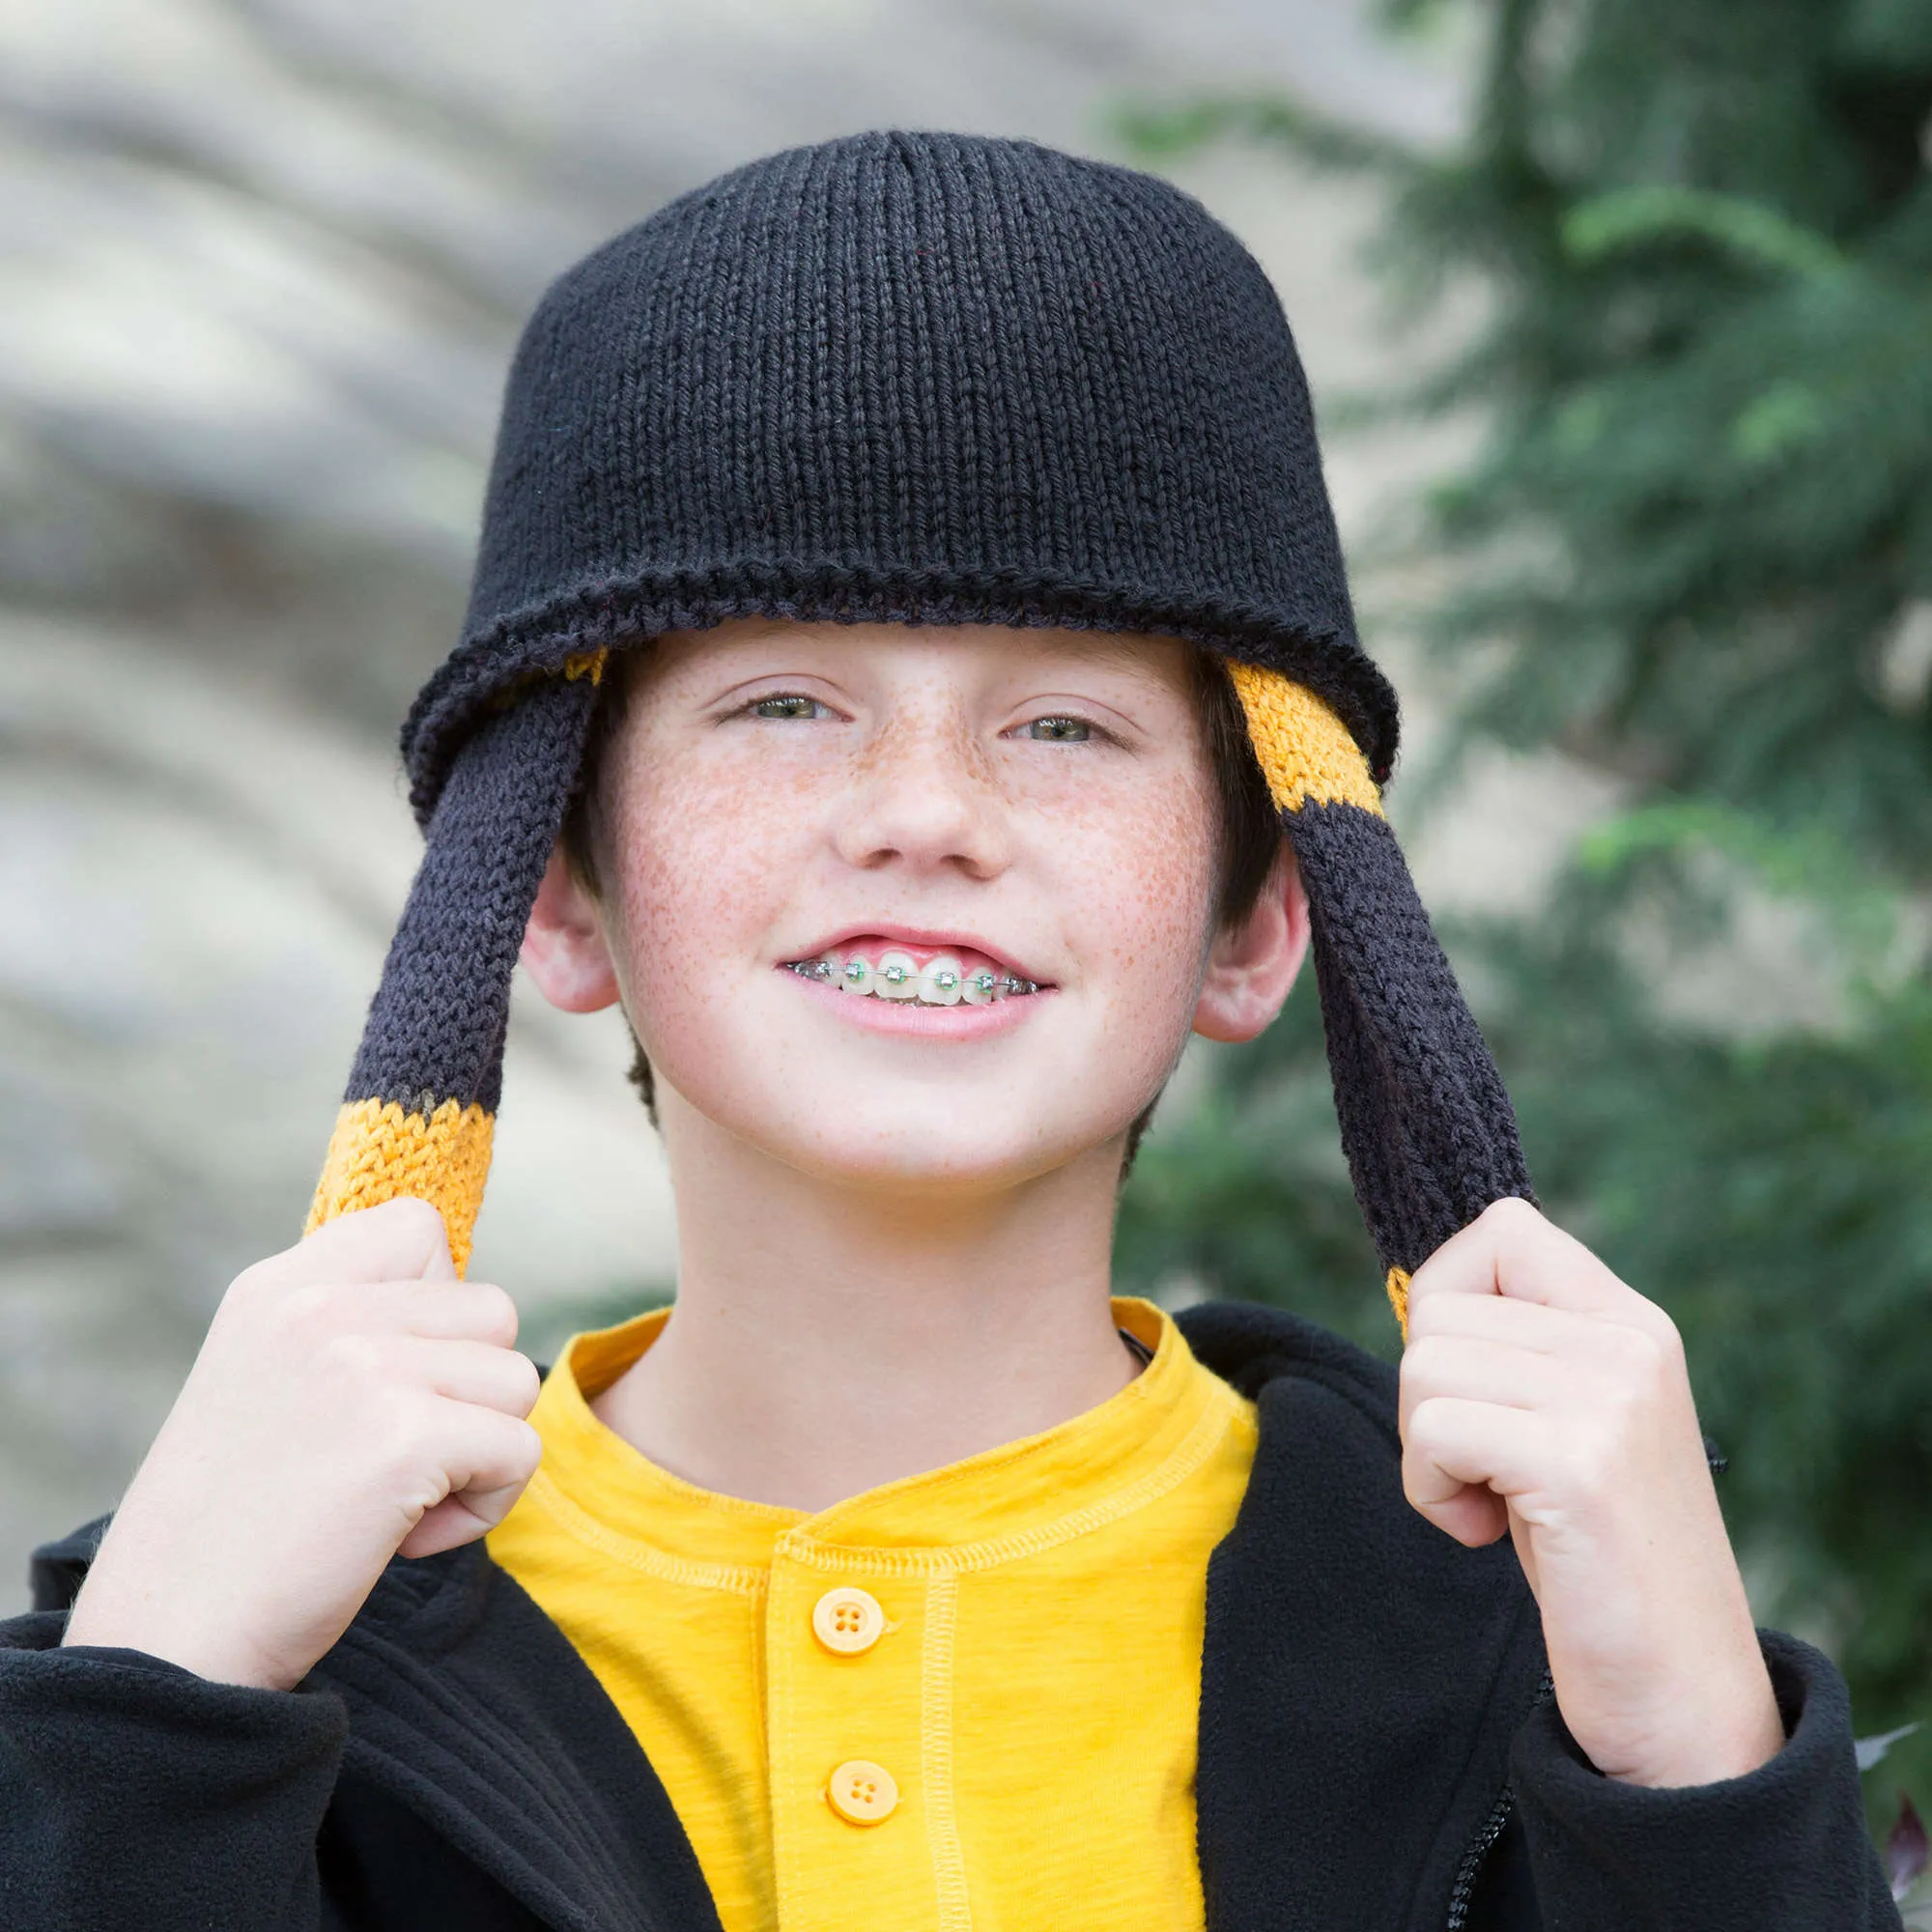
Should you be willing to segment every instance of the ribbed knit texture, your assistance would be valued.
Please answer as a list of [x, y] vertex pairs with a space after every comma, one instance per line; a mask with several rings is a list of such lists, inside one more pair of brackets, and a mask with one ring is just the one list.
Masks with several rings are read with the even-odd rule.
[[1306, 879], [1344, 1144], [1400, 1316], [1408, 1273], [1495, 1197], [1531, 1191], [1509, 1102], [1413, 890], [1379, 800], [1397, 750], [1396, 699], [1358, 643], [1306, 382], [1281, 306], [1258, 263], [1199, 203], [1159, 178], [1017, 141], [897, 130], [867, 133], [763, 157], [674, 201], [559, 276], [529, 321], [510, 370], [464, 635], [412, 709], [402, 742], [428, 850], [377, 994], [310, 1223], [403, 1191], [436, 1199], [463, 1257], [487, 1168], [512, 969], [526, 914], [578, 778], [598, 654], [735, 616], [1097, 628], [1180, 636], [1229, 661], [1259, 760]]
[[1288, 671], [1333, 701], [1384, 779], [1397, 749], [1394, 694], [1359, 648], [1303, 374], [1276, 295], [1253, 256], [1193, 199], [1159, 178], [1026, 143], [941, 133], [871, 132], [761, 158], [672, 202], [557, 278], [527, 326], [509, 380], [464, 641], [418, 699], [405, 735], [418, 812], [426, 815], [477, 699], [511, 670], [557, 663], [568, 651], [753, 611], [815, 617], [1096, 625], [1187, 636]]
[[494, 1113], [498, 1101], [507, 1011], [496, 989], [507, 986], [534, 899], [576, 778], [596, 689], [590, 678], [546, 680], [507, 708], [494, 713], [464, 748], [452, 781], [440, 793], [423, 862], [403, 913], [350, 1082], [350, 1097], [374, 1096], [417, 1108], [451, 1097]]

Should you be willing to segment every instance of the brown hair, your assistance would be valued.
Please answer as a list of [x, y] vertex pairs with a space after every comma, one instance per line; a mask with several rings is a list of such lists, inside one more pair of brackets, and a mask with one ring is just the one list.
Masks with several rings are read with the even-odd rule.
[[[1237, 924], [1254, 908], [1282, 847], [1280, 821], [1250, 743], [1243, 711], [1219, 659], [1204, 649], [1193, 656], [1194, 683], [1218, 798], [1220, 823], [1219, 886], [1215, 916], [1221, 928]], [[594, 816], [603, 761], [622, 721], [633, 654], [619, 655], [604, 684], [589, 728], [578, 786], [563, 822], [561, 839], [571, 873], [594, 897], [603, 895], [596, 860]], [[629, 1074], [652, 1120], [656, 1121], [654, 1078], [648, 1060], [633, 1030], [635, 1059]], [[1126, 1157], [1129, 1166], [1154, 1112], [1151, 1101], [1130, 1128]]]

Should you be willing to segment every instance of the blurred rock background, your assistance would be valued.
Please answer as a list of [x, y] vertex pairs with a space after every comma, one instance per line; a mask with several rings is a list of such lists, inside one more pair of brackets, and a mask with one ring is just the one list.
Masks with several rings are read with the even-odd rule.
[[[227, 1280], [294, 1237], [418, 844], [397, 785], [394, 728], [458, 623], [497, 400], [516, 328], [551, 274], [668, 196], [755, 154], [873, 125], [957, 126], [1125, 157], [1108, 112], [1122, 98], [1265, 82], [1425, 145], [1456, 138], [1472, 39], [1450, 29], [1395, 43], [1337, 0], [17, 0], [0, 14], [0, 1612], [23, 1603], [26, 1548], [112, 1502], [174, 1393]], [[655, 1143], [622, 1076], [619, 1027], [554, 1014], [525, 991], [515, 1011], [497, 1159], [474, 1266], [519, 1295], [531, 1340], [551, 1345], [581, 1310], [664, 1287], [673, 1239]], [[1174, 171], [1251, 242], [1280, 286], [1320, 395], [1379, 381], [1391, 355], [1357, 251], [1382, 197], [1249, 151], [1182, 158]], [[1430, 869], [1443, 888], [1522, 892], [1523, 865], [1564, 821], [1518, 810], [1505, 783]], [[1449, 431], [1367, 435], [1335, 446], [1332, 481], [1350, 535], [1365, 534], [1387, 492], [1440, 457]]]

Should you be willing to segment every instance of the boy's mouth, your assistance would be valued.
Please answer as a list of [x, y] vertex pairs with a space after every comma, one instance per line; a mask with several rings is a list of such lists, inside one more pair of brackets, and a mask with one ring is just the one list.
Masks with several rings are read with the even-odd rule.
[[882, 939], [855, 938], [805, 958], [782, 962], [790, 972], [855, 996], [875, 997], [916, 1007], [983, 1006], [1039, 992], [1039, 983], [1013, 971], [1009, 966], [969, 946], [926, 947]]

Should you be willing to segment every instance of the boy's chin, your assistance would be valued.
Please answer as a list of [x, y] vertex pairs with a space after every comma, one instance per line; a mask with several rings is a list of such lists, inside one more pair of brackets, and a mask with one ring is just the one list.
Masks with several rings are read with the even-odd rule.
[[912, 1152], [879, 1151], [869, 1156], [857, 1155], [849, 1149], [814, 1145], [798, 1148], [790, 1153], [790, 1163], [813, 1179], [878, 1196], [902, 1195], [909, 1200], [983, 1199], [1013, 1190], [1071, 1164], [1094, 1151], [1076, 1144], [1062, 1151], [1044, 1150], [1036, 1141], [1023, 1146], [990, 1147], [968, 1152], [923, 1157]]
[[926, 1198], [985, 1196], [1025, 1185], [1050, 1173], [1090, 1159], [1117, 1175], [1127, 1133], [1138, 1110], [1112, 1109], [1096, 1117], [1070, 1117], [1006, 1096], [1008, 1105], [989, 1104], [983, 1094], [942, 1095], [927, 1090], [895, 1105], [885, 1095], [813, 1094], [796, 1090], [770, 1096], [770, 1106], [748, 1105], [744, 1094], [717, 1124], [790, 1169], [836, 1186]]

